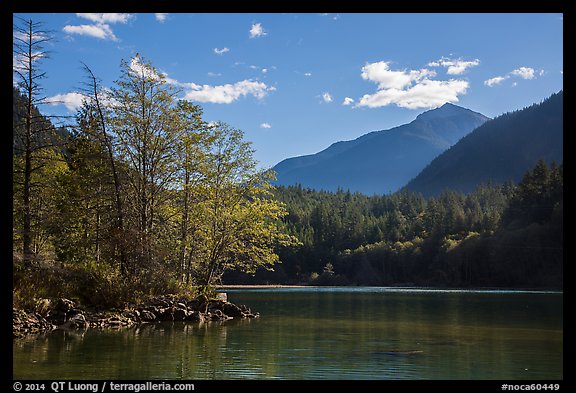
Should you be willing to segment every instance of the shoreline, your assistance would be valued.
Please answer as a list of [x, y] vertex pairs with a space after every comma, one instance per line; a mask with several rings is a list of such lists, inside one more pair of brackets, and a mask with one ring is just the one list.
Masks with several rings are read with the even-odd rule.
[[310, 285], [298, 284], [294, 285], [284, 284], [231, 284], [229, 285], [219, 285], [214, 288], [219, 291], [230, 289], [273, 289], [278, 288], [285, 289], [296, 288], [294, 289], [302, 288], [319, 289], [323, 288], [328, 289], [367, 289], [367, 288], [383, 290], [403, 290], [426, 291], [452, 291], [471, 292], [475, 291], [480, 292], [544, 292], [563, 293], [563, 288], [546, 288], [548, 287], [536, 288], [506, 287], [442, 287], [428, 286], [406, 285], [374, 286], [358, 286], [350, 285], [332, 286]]
[[260, 313], [254, 312], [245, 305], [239, 305], [229, 302], [225, 293], [220, 293], [214, 298], [209, 299], [205, 297], [188, 298], [174, 295], [169, 295], [152, 297], [141, 303], [134, 305], [127, 305], [122, 308], [96, 311], [81, 307], [71, 300], [64, 298], [41, 299], [33, 310], [26, 310], [13, 307], [13, 339], [49, 332], [55, 330], [80, 330], [110, 328], [128, 328], [143, 324], [163, 322], [183, 321], [198, 323], [235, 319], [258, 318]]

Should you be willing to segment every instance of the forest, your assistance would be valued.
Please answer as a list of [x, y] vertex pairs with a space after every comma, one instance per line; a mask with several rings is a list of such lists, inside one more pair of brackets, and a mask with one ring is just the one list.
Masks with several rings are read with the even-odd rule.
[[22, 20], [15, 33], [15, 77], [18, 83], [13, 92], [13, 289], [14, 304], [23, 307], [42, 297], [72, 297], [87, 305], [112, 306], [146, 295], [180, 292], [211, 293], [225, 271], [234, 269], [249, 273], [261, 266], [270, 266], [279, 261], [274, 248], [298, 243], [296, 239], [281, 231], [276, 223], [285, 213], [283, 206], [274, 199], [268, 171], [257, 168], [250, 143], [244, 140], [242, 131], [221, 122], [207, 124], [202, 118], [202, 108], [188, 101], [176, 99], [179, 93], [151, 63], [138, 54], [120, 64], [119, 77], [112, 88], [104, 88], [89, 66], [84, 64], [85, 75], [82, 106], [73, 119], [43, 116], [38, 108], [48, 103], [42, 92], [42, 62], [46, 60], [45, 48], [50, 38], [39, 23]]
[[299, 247], [277, 249], [283, 263], [272, 272], [260, 269], [255, 277], [229, 273], [224, 277], [233, 282], [261, 282], [307, 283], [315, 285], [405, 285], [455, 287], [495, 287], [562, 288], [563, 268], [563, 165], [540, 160], [523, 177], [520, 183], [482, 184], [469, 194], [446, 190], [437, 197], [424, 198], [421, 194], [403, 190], [390, 195], [369, 196], [342, 190], [335, 192], [320, 192], [296, 186], [276, 188], [276, 197], [286, 205], [288, 214], [283, 220], [283, 230], [299, 239], [303, 244]]
[[172, 293], [211, 293], [217, 284], [271, 283], [325, 285], [425, 285], [429, 286], [562, 288], [563, 249], [563, 164], [540, 161], [516, 184], [483, 184], [468, 194], [448, 190], [437, 197], [424, 198], [421, 194], [403, 191], [389, 195], [369, 196], [346, 191], [320, 192], [296, 186], [272, 187], [273, 172], [258, 167], [251, 144], [244, 140], [243, 132], [223, 122], [206, 123], [200, 106], [178, 98], [180, 92], [141, 54], [122, 62], [114, 86], [105, 88], [88, 65], [83, 65], [85, 75], [82, 107], [71, 120], [42, 115], [40, 108], [47, 103], [42, 91], [44, 49], [50, 38], [38, 23], [21, 20], [15, 36], [15, 77], [18, 84], [13, 88], [13, 219], [13, 305], [26, 308], [39, 298], [68, 297], [96, 307], [113, 307], [146, 295]]

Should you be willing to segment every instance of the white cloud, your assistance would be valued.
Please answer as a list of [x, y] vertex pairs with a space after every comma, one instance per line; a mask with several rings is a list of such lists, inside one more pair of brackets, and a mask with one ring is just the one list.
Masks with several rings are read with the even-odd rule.
[[355, 102], [354, 99], [353, 99], [349, 97], [345, 97], [342, 103], [342, 105], [347, 106], [348, 106], [354, 103]]
[[266, 123], [261, 123], [260, 126], [260, 128], [267, 129], [269, 129], [273, 127], [268, 123], [264, 122]]
[[92, 25], [66, 25], [63, 29], [63, 31], [69, 34], [75, 34], [98, 38], [99, 39], [116, 41], [118, 40], [111, 29], [110, 24], [119, 23], [125, 24], [134, 17], [134, 15], [125, 13], [76, 13], [78, 17], [86, 19], [95, 23]]
[[511, 72], [512, 75], [518, 76], [524, 79], [533, 79], [535, 76], [535, 71], [533, 68], [527, 67], [521, 67], [512, 71]]
[[185, 93], [185, 99], [205, 103], [216, 103], [229, 104], [237, 100], [242, 97], [250, 95], [256, 98], [261, 99], [266, 96], [268, 92], [277, 90], [273, 87], [269, 87], [265, 83], [249, 80], [243, 80], [233, 84], [229, 84], [213, 86], [209, 85], [197, 85], [193, 83], [187, 85], [188, 89]]
[[[456, 79], [444, 80], [436, 80], [432, 79], [437, 75], [436, 71], [423, 68], [416, 70], [394, 70], [390, 68], [390, 62], [381, 61], [373, 63], [367, 63], [362, 69], [361, 77], [377, 84], [377, 91], [373, 94], [366, 94], [360, 98], [355, 106], [359, 107], [363, 106], [374, 108], [392, 105], [412, 109], [437, 107], [447, 102], [459, 102], [459, 95], [466, 94], [469, 87], [468, 81]], [[428, 66], [440, 66], [443, 59], [429, 63]], [[353, 104], [350, 100], [344, 99], [343, 105]]]
[[83, 94], [76, 92], [69, 92], [71, 93], [59, 94], [47, 98], [47, 102], [51, 105], [64, 105], [70, 112], [74, 112], [78, 110], [82, 105], [85, 98]]
[[107, 40], [117, 41], [117, 39], [109, 25], [105, 24], [101, 24], [97, 25], [74, 25], [76, 26], [68, 25], [64, 26], [63, 31], [69, 34], [73, 34], [82, 35], [93, 37], [100, 39]]
[[425, 79], [406, 89], [402, 89], [392, 88], [379, 90], [374, 94], [366, 94], [360, 100], [357, 106], [366, 106], [372, 108], [387, 106], [393, 104], [399, 107], [411, 109], [428, 108], [440, 106], [447, 102], [459, 102], [458, 96], [466, 93], [469, 86], [468, 82], [464, 80], [454, 80], [442, 81]]
[[268, 71], [268, 69], [266, 68], [264, 68], [260, 71], [263, 73], [267, 73]]
[[[141, 76], [152, 79], [156, 80], [160, 79], [160, 75], [158, 73], [154, 68], [142, 63], [139, 56], [135, 56], [131, 58], [130, 65], [130, 69], [135, 73]], [[168, 78], [166, 74], [164, 74], [165, 79], [167, 83], [178, 82], [172, 79]], [[171, 83], [176, 84], [178, 83]]]
[[[270, 92], [276, 91], [275, 86], [268, 86], [262, 82], [250, 80], [243, 80], [233, 84], [217, 85], [216, 86], [204, 84], [200, 85], [193, 82], [182, 82], [170, 77], [165, 73], [162, 75], [166, 83], [183, 88], [184, 92], [184, 99], [204, 103], [212, 103], [229, 104], [243, 97], [250, 95], [258, 99], [262, 99]], [[130, 67], [132, 71], [142, 73], [148, 77], [159, 78], [158, 73], [154, 74], [152, 69], [144, 66], [140, 61], [139, 57], [135, 56], [131, 61]], [[209, 72], [208, 76], [219, 76], [222, 74], [217, 74]]]
[[382, 61], [366, 64], [362, 69], [362, 73], [361, 75], [363, 79], [378, 83], [378, 89], [388, 89], [392, 88], [397, 89], [404, 89], [415, 81], [420, 80], [429, 76], [432, 77], [436, 75], [435, 71], [431, 71], [427, 69], [415, 70], [405, 71], [407, 70], [394, 71], [390, 69], [389, 62]]
[[130, 19], [134, 18], [134, 15], [127, 13], [76, 13], [76, 16], [86, 19], [99, 24], [110, 23], [112, 24], [117, 23], [123, 23], [123, 24], [127, 23]]
[[437, 67], [441, 66], [447, 68], [447, 74], [452, 75], [459, 75], [465, 72], [469, 68], [476, 66], [480, 64], [480, 59], [475, 59], [470, 61], [466, 61], [461, 59], [451, 59], [446, 57], [442, 57], [442, 58], [436, 61], [429, 62], [427, 66], [433, 67]]
[[[542, 76], [545, 74], [545, 70], [541, 69], [538, 72], [534, 69], [530, 67], [520, 67], [513, 70], [504, 76], [497, 76], [484, 81], [484, 84], [489, 87], [492, 87], [499, 84], [512, 76], [521, 78], [526, 80], [530, 80], [536, 78], [536, 73], [538, 76]], [[513, 82], [512, 86], [514, 87], [517, 86], [517, 82]]]
[[211, 77], [217, 77], [223, 75], [220, 73], [208, 72], [207, 75]]
[[221, 49], [215, 48], [213, 49], [214, 53], [218, 55], [222, 55], [230, 51], [230, 49], [226, 47], [225, 47]]
[[[21, 71], [25, 71], [28, 67], [28, 59], [29, 61], [28, 55], [24, 55], [21, 53], [17, 53], [13, 55], [13, 70]], [[43, 52], [35, 52], [31, 54], [32, 62], [39, 61], [47, 55]]]
[[505, 80], [508, 79], [508, 76], [497, 76], [495, 77], [494, 77], [484, 81], [484, 85], [491, 87], [498, 85]]
[[163, 23], [167, 20], [168, 13], [155, 13], [155, 18], [158, 22]]
[[312, 76], [312, 73], [308, 72], [304, 73], [304, 75], [308, 77]]
[[333, 101], [333, 99], [330, 93], [328, 92], [324, 92], [322, 95], [322, 99], [325, 103], [329, 103]]
[[250, 38], [256, 38], [264, 36], [268, 34], [264, 29], [261, 24], [262, 23], [254, 23], [256, 24], [252, 24], [250, 31]]

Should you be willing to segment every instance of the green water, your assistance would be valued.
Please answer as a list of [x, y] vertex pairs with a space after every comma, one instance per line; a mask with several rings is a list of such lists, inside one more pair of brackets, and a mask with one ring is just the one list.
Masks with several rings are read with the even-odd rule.
[[165, 323], [124, 330], [89, 330], [84, 333], [57, 331], [33, 339], [15, 340], [13, 346], [13, 379], [356, 379], [520, 379], [547, 380], [563, 378], [563, 297], [562, 293], [489, 291], [445, 291], [379, 288], [282, 288], [259, 290], [227, 290], [229, 300], [238, 304], [246, 304], [261, 313], [261, 318], [252, 320], [233, 320], [222, 323]]

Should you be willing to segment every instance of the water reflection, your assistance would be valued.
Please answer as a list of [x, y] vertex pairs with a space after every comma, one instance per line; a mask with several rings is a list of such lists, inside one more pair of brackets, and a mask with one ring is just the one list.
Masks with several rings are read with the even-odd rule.
[[559, 379], [563, 378], [562, 294], [517, 294], [386, 292], [348, 292], [339, 290], [318, 292], [235, 292], [228, 294], [233, 302], [248, 304], [263, 315], [261, 319], [236, 320], [198, 324], [176, 323], [151, 324], [124, 330], [89, 330], [85, 332], [57, 331], [37, 338], [14, 341], [14, 379], [234, 379], [238, 378], [339, 379]]

